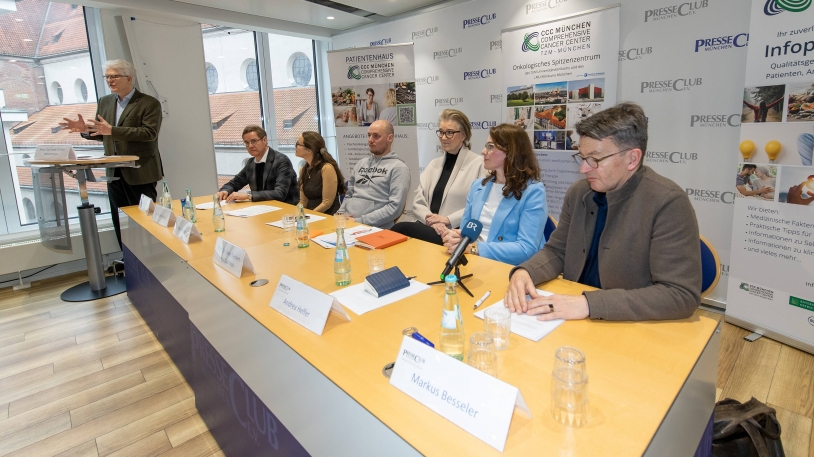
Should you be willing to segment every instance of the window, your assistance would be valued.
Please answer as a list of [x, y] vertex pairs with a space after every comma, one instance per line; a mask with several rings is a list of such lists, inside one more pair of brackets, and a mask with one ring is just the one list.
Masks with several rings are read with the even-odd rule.
[[210, 95], [216, 92], [218, 87], [218, 73], [216, 67], [210, 63], [206, 62], [206, 76], [208, 91]]
[[262, 120], [258, 70], [255, 58], [256, 54], [255, 33], [244, 30], [207, 24], [202, 24], [202, 30], [209, 101], [219, 186], [223, 185], [242, 169], [244, 160], [249, 157], [242, 141], [242, 131], [248, 125], [262, 125]]
[[88, 96], [88, 91], [86, 83], [81, 79], [77, 79], [75, 83], [75, 95], [77, 99], [81, 104], [87, 102]]
[[[58, 122], [65, 117], [75, 118], [79, 113], [87, 119], [92, 119], [96, 111], [96, 92], [92, 83], [89, 87], [85, 81], [94, 81], [87, 30], [83, 7], [41, 0], [27, 0], [15, 3], [17, 10], [0, 15], [0, 32], [8, 44], [0, 49], [0, 85], [3, 89], [5, 104], [0, 110], [3, 128], [0, 143], [0, 194], [5, 212], [5, 226], [0, 228], [0, 232], [32, 230], [37, 222], [34, 210], [36, 206], [31, 169], [24, 163], [24, 158], [33, 156], [36, 145], [50, 143], [71, 144], [77, 153], [103, 155], [103, 148], [100, 142], [82, 139], [78, 134], [58, 129]], [[105, 182], [88, 184], [89, 201], [104, 212], [110, 212]], [[76, 217], [76, 208], [81, 202], [76, 181], [65, 175], [65, 183], [69, 216]], [[96, 176], [104, 176], [103, 170]], [[0, 214], [0, 226], [4, 218]]]
[[55, 81], [51, 83], [52, 98], [54, 102], [53, 104], [58, 105], [63, 103], [63, 94], [61, 86], [58, 82]]
[[244, 73], [245, 77], [245, 81], [247, 89], [245, 90], [258, 91], [259, 89], [259, 80], [257, 63], [255, 59], [250, 59], [245, 62], [245, 68]]
[[289, 67], [291, 75], [290, 79], [294, 86], [306, 86], [311, 79], [313, 67], [311, 60], [304, 54], [299, 52], [293, 54], [289, 60]]

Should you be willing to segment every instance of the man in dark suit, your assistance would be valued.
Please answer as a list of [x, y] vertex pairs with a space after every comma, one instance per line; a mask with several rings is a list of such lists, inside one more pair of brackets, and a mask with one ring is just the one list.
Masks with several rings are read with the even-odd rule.
[[161, 106], [158, 100], [135, 89], [133, 83], [135, 69], [131, 63], [123, 60], [106, 61], [105, 68], [105, 78], [112, 94], [104, 96], [98, 100], [96, 119], [85, 121], [80, 114], [77, 119], [66, 118], [60, 125], [65, 129], [80, 133], [85, 138], [103, 142], [105, 155], [136, 155], [138, 168], [123, 168], [107, 169], [107, 177], [119, 178], [108, 182], [108, 190], [112, 219], [118, 242], [121, 248], [121, 237], [118, 208], [138, 204], [142, 193], [155, 201], [157, 196], [156, 182], [163, 178], [163, 168], [158, 146], [158, 137], [162, 119]]
[[[299, 194], [297, 178], [291, 163], [287, 156], [269, 147], [265, 130], [259, 126], [251, 125], [245, 128], [243, 132], [243, 141], [248, 152], [252, 157], [247, 162], [242, 170], [231, 180], [222, 187], [218, 193], [220, 199], [230, 202], [242, 200], [260, 201], [275, 200], [295, 205], [299, 202]], [[239, 191], [249, 184], [250, 191]]]

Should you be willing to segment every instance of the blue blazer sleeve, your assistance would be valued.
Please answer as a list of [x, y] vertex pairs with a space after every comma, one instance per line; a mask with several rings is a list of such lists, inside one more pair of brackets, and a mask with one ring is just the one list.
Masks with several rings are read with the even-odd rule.
[[[548, 214], [545, 187], [541, 182], [533, 182], [524, 191], [520, 200], [515, 203], [514, 207], [503, 221], [500, 227], [491, 226], [489, 233], [489, 237], [486, 243], [478, 243], [479, 254], [483, 257], [514, 265], [524, 262], [530, 258], [541, 249], [544, 243], [544, 229]], [[467, 209], [470, 207], [468, 198]], [[466, 215], [462, 220], [467, 220]]]

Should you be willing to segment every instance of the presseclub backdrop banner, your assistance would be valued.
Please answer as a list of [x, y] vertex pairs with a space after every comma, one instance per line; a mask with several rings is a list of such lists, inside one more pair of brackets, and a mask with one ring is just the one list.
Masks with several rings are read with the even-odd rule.
[[811, 163], [814, 144], [814, 30], [811, 1], [779, 0], [752, 0], [750, 38], [747, 62], [739, 148], [729, 152], [740, 159], [734, 179], [735, 207], [732, 234], [730, 279], [728, 286], [727, 316], [746, 322], [755, 329], [768, 330], [799, 341], [798, 347], [814, 352], [814, 168]]
[[[423, 169], [433, 159], [443, 155], [436, 133], [440, 110], [450, 107], [463, 111], [471, 120], [473, 152], [480, 153], [490, 127], [504, 121], [507, 109], [505, 97], [503, 52], [517, 52], [501, 41], [501, 30], [549, 21], [593, 9], [619, 4], [620, 28], [618, 62], [617, 101], [631, 101], [642, 105], [648, 119], [649, 140], [644, 163], [658, 173], [676, 182], [689, 196], [698, 219], [700, 231], [717, 249], [722, 265], [719, 285], [705, 298], [705, 302], [724, 308], [726, 299], [734, 202], [731, 174], [737, 163], [744, 76], [749, 38], [750, 3], [739, 0], [683, 0], [656, 2], [649, 0], [472, 0], [430, 9], [426, 11], [382, 24], [367, 26], [333, 35], [332, 49], [357, 48], [407, 42], [414, 42], [416, 75], [419, 166]], [[552, 215], [557, 218], [556, 208], [550, 205]]]
[[549, 210], [558, 218], [566, 192], [571, 185], [582, 178], [577, 164], [571, 156], [578, 151], [579, 139], [575, 129], [577, 123], [606, 108], [616, 105], [616, 96], [619, 43], [619, 6], [583, 12], [546, 22], [504, 30], [502, 36], [503, 79], [505, 107], [504, 122], [521, 126], [528, 132], [542, 171], [542, 181], [545, 185]]
[[[417, 138], [415, 65], [413, 43], [332, 51], [328, 53], [328, 62], [331, 85], [334, 123], [336, 130], [340, 169], [347, 178], [358, 161], [370, 155], [367, 138], [369, 126], [376, 120], [387, 120], [394, 126], [395, 136], [392, 150], [404, 161], [411, 171], [411, 184], [405, 211], [412, 211], [413, 193], [419, 181], [418, 142]], [[377, 176], [374, 169], [363, 178], [374, 180]]]

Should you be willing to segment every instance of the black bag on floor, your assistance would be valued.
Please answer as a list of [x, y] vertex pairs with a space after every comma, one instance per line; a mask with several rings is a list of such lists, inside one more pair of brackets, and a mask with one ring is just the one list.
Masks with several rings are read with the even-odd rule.
[[753, 398], [747, 402], [742, 404], [736, 400], [726, 399], [716, 403], [714, 411], [714, 425], [712, 453], [713, 457], [785, 457], [780, 437], [781, 432], [780, 425], [776, 418], [776, 410]]

